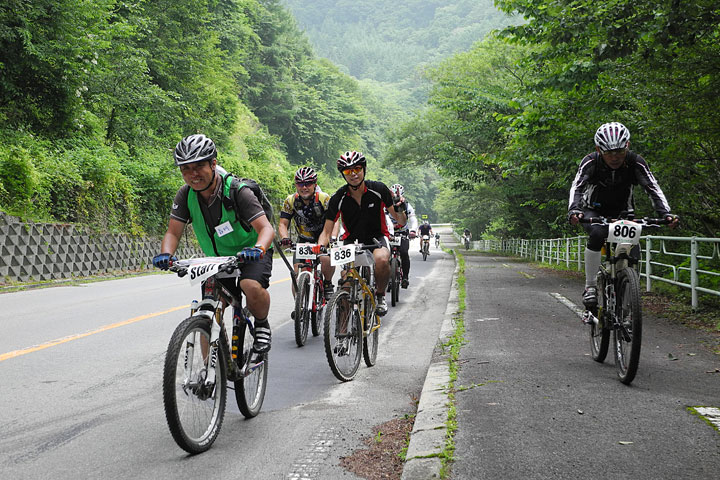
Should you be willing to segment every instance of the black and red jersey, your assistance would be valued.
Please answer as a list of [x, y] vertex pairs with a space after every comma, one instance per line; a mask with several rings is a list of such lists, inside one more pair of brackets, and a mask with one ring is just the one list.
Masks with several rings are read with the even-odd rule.
[[344, 229], [344, 233], [341, 238], [345, 244], [352, 243], [356, 240], [365, 244], [372, 244], [375, 238], [389, 237], [389, 233], [385, 219], [385, 209], [393, 205], [391, 192], [384, 182], [365, 180], [365, 187], [360, 204], [350, 196], [349, 185], [343, 185], [330, 199], [326, 213], [326, 219], [333, 221], [341, 220]]

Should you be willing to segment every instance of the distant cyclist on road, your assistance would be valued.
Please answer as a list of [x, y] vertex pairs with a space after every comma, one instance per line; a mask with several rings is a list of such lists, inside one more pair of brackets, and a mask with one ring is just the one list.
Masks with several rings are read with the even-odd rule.
[[[423, 250], [423, 242], [426, 241], [422, 238], [425, 236], [431, 237], [433, 234], [432, 228], [428, 220], [424, 220], [423, 224], [419, 228], [419, 235], [421, 240], [420, 243], [420, 254]], [[428, 252], [429, 255], [429, 249]]]
[[[671, 221], [669, 227], [674, 228], [679, 224], [679, 217], [670, 213], [670, 207], [658, 183], [649, 168], [644, 158], [629, 149], [630, 132], [622, 123], [612, 122], [601, 125], [595, 133], [595, 151], [585, 156], [580, 163], [576, 176], [570, 189], [568, 215], [569, 222], [573, 225], [577, 225], [580, 218], [603, 216], [607, 218], [618, 218], [622, 212], [633, 215], [634, 209], [633, 186], [640, 184], [648, 194], [659, 217], [665, 218]], [[583, 293], [583, 302], [586, 308], [592, 308], [597, 305], [597, 292], [596, 275], [601, 262], [601, 249], [608, 234], [608, 226], [581, 224], [589, 236], [585, 252], [585, 289]]]
[[[174, 152], [175, 165], [179, 167], [185, 183], [176, 194], [170, 216], [169, 225], [161, 244], [161, 253], [153, 257], [153, 266], [168, 270], [186, 225], [191, 222], [202, 251], [208, 256], [240, 256], [245, 261], [240, 266], [239, 286], [235, 278], [218, 279], [233, 293], [239, 294], [238, 288], [245, 294], [248, 308], [255, 318], [256, 333], [253, 348], [257, 353], [265, 353], [271, 349], [271, 330], [267, 319], [270, 303], [268, 289], [272, 266], [272, 254], [271, 245], [274, 238], [274, 230], [261, 205], [253, 192], [231, 175], [221, 176], [217, 162], [217, 152], [214, 142], [201, 133], [183, 138], [177, 145]], [[234, 208], [229, 209], [223, 199], [229, 199]]]
[[[309, 243], [316, 244], [325, 224], [325, 214], [331, 196], [317, 188], [317, 174], [312, 167], [302, 167], [297, 170], [295, 177], [296, 192], [286, 198], [282, 207], [278, 224], [278, 233], [281, 238], [281, 246], [286, 247], [291, 245], [289, 230], [290, 223], [294, 219], [297, 236], [297, 243]], [[334, 273], [334, 267], [331, 266], [329, 257], [323, 255], [320, 259], [321, 270], [324, 278], [325, 297], [329, 299], [333, 292], [332, 278]], [[299, 266], [294, 256], [293, 261], [296, 274]]]
[[407, 223], [405, 198], [401, 196], [394, 200], [390, 190], [383, 182], [366, 180], [366, 160], [362, 153], [355, 151], [349, 151], [339, 156], [337, 167], [347, 183], [335, 192], [331, 197], [326, 215], [325, 225], [317, 243], [327, 246], [335, 221], [341, 220], [345, 231], [340, 239], [346, 244], [352, 243], [356, 240], [364, 244], [374, 244], [376, 239], [382, 246], [373, 250], [375, 264], [377, 307], [377, 315], [385, 315], [388, 309], [385, 295], [390, 273], [389, 258], [388, 229], [385, 221], [384, 210], [386, 209], [401, 227]]

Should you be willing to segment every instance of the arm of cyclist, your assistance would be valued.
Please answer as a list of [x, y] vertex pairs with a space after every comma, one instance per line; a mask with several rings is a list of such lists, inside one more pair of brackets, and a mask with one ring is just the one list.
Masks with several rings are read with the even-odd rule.
[[153, 265], [157, 268], [164, 270], [168, 269], [171, 261], [175, 261], [177, 260], [174, 254], [178, 246], [184, 230], [185, 224], [177, 219], [170, 217], [168, 228], [162, 240], [160, 248], [161, 252], [153, 258]]
[[322, 253], [322, 249], [329, 244], [330, 236], [334, 232], [334, 228], [335, 222], [329, 219], [326, 219], [323, 229], [318, 239], [318, 243], [313, 249], [313, 253], [317, 254]]
[[391, 208], [388, 208], [388, 211], [391, 215], [398, 223], [401, 226], [405, 226], [407, 222], [407, 218], [405, 198], [402, 196], [393, 198], [393, 204]]
[[238, 256], [247, 262], [258, 261], [263, 258], [265, 254], [272, 244], [274, 237], [274, 229], [265, 215], [260, 215], [251, 222], [253, 229], [258, 233], [258, 237], [256, 243], [253, 247], [247, 247], [238, 252]]
[[292, 243], [290, 239], [289, 231], [290, 219], [281, 217], [278, 222], [278, 234], [281, 240], [280, 241], [281, 246], [286, 247], [290, 247]]

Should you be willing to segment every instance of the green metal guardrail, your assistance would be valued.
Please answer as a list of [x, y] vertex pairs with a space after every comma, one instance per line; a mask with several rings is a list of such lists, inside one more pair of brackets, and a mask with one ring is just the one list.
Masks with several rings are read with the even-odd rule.
[[[642, 254], [640, 274], [646, 281], [646, 291], [651, 291], [653, 281], [663, 282], [691, 290], [691, 303], [694, 310], [698, 309], [698, 293], [720, 296], [720, 291], [716, 285], [720, 272], [709, 270], [701, 265], [714, 263], [720, 266], [720, 238], [655, 236], [641, 236], [641, 248]], [[531, 259], [537, 262], [552, 264], [565, 263], [567, 269], [575, 268], [581, 272], [584, 267], [585, 236], [549, 239], [509, 239], [472, 241], [471, 249], [483, 251], [497, 251]]]

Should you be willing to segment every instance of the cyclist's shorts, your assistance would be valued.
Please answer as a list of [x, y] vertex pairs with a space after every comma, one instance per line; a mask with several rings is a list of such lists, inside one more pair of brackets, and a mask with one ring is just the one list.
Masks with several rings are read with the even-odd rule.
[[[389, 250], [390, 250], [390, 246], [388, 238], [384, 236], [380, 237], [378, 237], [377, 240], [379, 243], [381, 248], [383, 247], [388, 249]], [[374, 242], [375, 238], [366, 238], [368, 239], [364, 239], [360, 242], [366, 245], [372, 245], [376, 242]], [[354, 239], [353, 241], [346, 241], [345, 245], [349, 244], [354, 243]], [[370, 249], [370, 251], [374, 250], [375, 249]]]
[[[273, 251], [271, 248], [263, 257], [259, 262], [249, 262], [245, 263], [240, 266], [241, 274], [239, 278], [241, 280], [249, 279], [258, 281], [263, 288], [267, 289], [269, 286], [269, 282], [271, 275], [273, 259]], [[223, 283], [236, 297], [240, 291], [238, 278], [225, 278], [217, 280]]]

